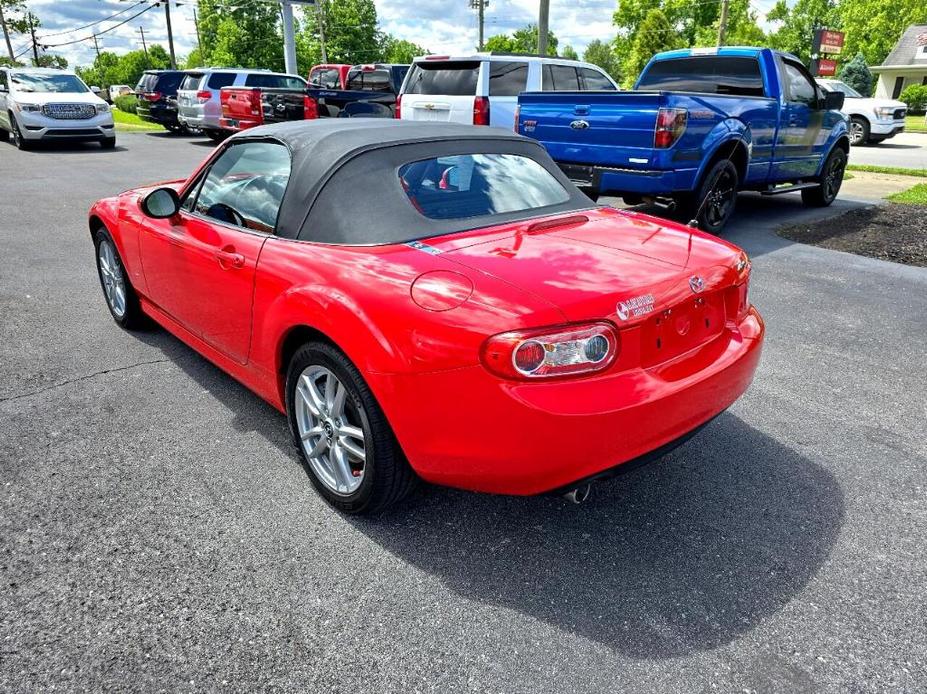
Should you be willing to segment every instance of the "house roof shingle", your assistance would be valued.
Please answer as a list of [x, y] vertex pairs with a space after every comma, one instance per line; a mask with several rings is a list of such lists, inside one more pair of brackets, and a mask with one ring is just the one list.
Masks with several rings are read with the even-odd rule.
[[883, 62], [882, 66], [893, 66], [910, 65], [915, 63], [915, 56], [919, 48], [917, 40], [919, 35], [927, 33], [927, 24], [915, 24], [908, 27], [903, 34], [891, 52]]

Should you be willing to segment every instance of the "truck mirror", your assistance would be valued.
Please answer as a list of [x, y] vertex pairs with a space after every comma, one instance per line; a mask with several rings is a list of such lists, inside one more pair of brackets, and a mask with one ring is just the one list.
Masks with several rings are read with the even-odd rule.
[[826, 110], [842, 110], [845, 99], [845, 95], [843, 92], [834, 90], [825, 92], [823, 100], [823, 108]]

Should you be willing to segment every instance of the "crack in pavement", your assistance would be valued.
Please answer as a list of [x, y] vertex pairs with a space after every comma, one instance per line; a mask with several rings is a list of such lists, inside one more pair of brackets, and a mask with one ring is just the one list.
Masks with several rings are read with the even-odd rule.
[[98, 376], [130, 370], [138, 367], [173, 361], [172, 359], [165, 358], [155, 360], [139, 362], [125, 366], [112, 368], [99, 371], [69, 379], [59, 383], [53, 384], [28, 392], [0, 398], [0, 403], [8, 402], [30, 397], [74, 383], [94, 378]]

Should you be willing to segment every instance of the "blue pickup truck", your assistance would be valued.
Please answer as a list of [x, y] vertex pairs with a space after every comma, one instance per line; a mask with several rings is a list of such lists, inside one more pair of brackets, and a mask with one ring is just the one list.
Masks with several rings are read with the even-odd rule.
[[768, 49], [734, 47], [678, 50], [656, 54], [642, 72], [632, 92], [527, 92], [520, 95], [515, 131], [541, 141], [568, 176], [594, 199], [600, 194], [622, 195], [629, 205], [647, 200], [668, 209], [679, 209], [706, 231], [718, 234], [733, 213], [738, 190], [753, 190], [772, 195], [799, 190], [806, 205], [825, 206], [832, 203], [840, 189], [849, 151], [848, 131], [840, 94], [821, 90], [797, 57]]

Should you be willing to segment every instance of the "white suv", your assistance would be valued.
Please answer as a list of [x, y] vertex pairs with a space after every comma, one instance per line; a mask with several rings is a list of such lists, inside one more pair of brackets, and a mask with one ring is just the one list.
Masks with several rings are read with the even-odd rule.
[[478, 53], [467, 56], [427, 56], [415, 58], [402, 86], [396, 110], [397, 116], [405, 120], [444, 121], [513, 129], [518, 95], [525, 91], [561, 91], [618, 90], [617, 84], [596, 65], [567, 59], [505, 54]]
[[824, 91], [838, 91], [844, 93], [845, 99], [842, 112], [850, 117], [850, 145], [876, 144], [904, 131], [907, 108], [905, 103], [894, 100], [863, 97], [860, 93], [842, 81], [830, 79], [818, 79], [817, 83]]
[[116, 143], [113, 117], [108, 104], [94, 93], [75, 73], [61, 70], [38, 68], [5, 68], [0, 68], [0, 140], [5, 140], [12, 136], [13, 143], [21, 149], [27, 149], [31, 144], [45, 140], [97, 141], [105, 148], [114, 148]]

